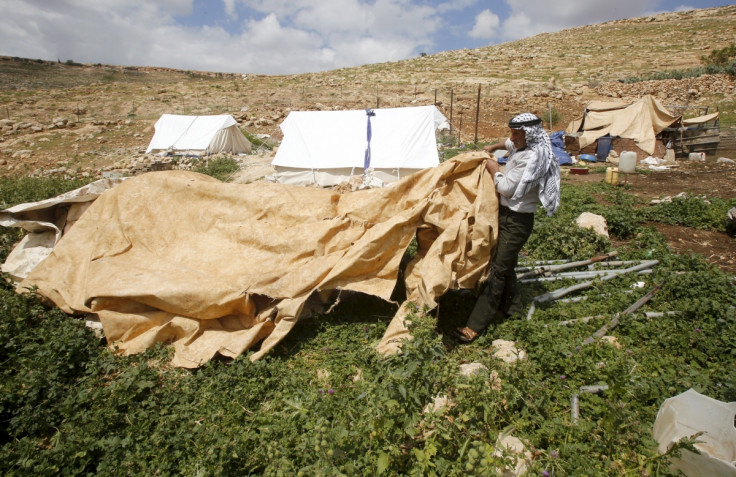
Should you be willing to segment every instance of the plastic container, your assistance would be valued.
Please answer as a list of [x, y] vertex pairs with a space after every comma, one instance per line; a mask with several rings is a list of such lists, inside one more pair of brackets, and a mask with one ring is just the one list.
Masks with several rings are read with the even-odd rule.
[[582, 154], [581, 153], [580, 158], [582, 161], [591, 162], [597, 162], [597, 160], [596, 156], [589, 154]]
[[623, 151], [620, 156], [619, 161], [619, 165], [618, 169], [620, 173], [634, 173], [636, 168], [637, 156], [636, 152], [627, 151]]
[[609, 167], [606, 169], [605, 182], [611, 184], [616, 185], [618, 184], [619, 176], [619, 169], [616, 167]]
[[602, 136], [598, 138], [597, 143], [596, 155], [599, 162], [605, 162], [611, 149], [612, 145], [612, 136]]
[[693, 446], [699, 454], [683, 449], [679, 458], [673, 458], [671, 463], [673, 468], [679, 470], [687, 476], [732, 477], [736, 474], [736, 469], [733, 464], [736, 459], [736, 429], [733, 424], [736, 413], [736, 402], [722, 402], [697, 392], [691, 388], [683, 393], [665, 400], [658, 411], [653, 428], [653, 435], [658, 444], [659, 452], [664, 453], [675, 443], [686, 437], [698, 436], [696, 442]]
[[690, 159], [688, 160], [701, 161], [705, 161], [706, 154], [703, 152], [695, 152], [693, 153], [689, 153], [688, 158]]

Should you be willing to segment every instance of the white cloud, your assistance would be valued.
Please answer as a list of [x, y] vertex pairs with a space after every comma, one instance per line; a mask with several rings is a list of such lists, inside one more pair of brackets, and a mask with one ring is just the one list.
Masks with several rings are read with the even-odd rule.
[[324, 70], [407, 58], [429, 47], [441, 23], [436, 7], [415, 4], [410, 0], [299, 0], [223, 0], [217, 3], [223, 20], [240, 16], [242, 20], [235, 31], [215, 26], [178, 25], [176, 18], [193, 12], [193, 0], [158, 0], [154, 2], [130, 2], [126, 0], [0, 0], [4, 13], [0, 18], [0, 54], [53, 60], [58, 59], [94, 63], [161, 66], [185, 69], [253, 73], [284, 74]]
[[[591, 24], [629, 16], [648, 15], [659, 4], [660, 0], [588, 0], [559, 0], [553, 4], [545, 0], [309, 0], [210, 0], [207, 6], [212, 25], [198, 25], [192, 15], [195, 0], [158, 0], [143, 2], [123, 0], [0, 0], [0, 55], [126, 65], [145, 65], [200, 70], [253, 73], [285, 74], [325, 70], [371, 63], [399, 60], [434, 50], [437, 41], [446, 49], [451, 41], [461, 37], [487, 41], [505, 41], [585, 24]], [[474, 5], [483, 5], [484, 10], [473, 18], [473, 28], [468, 27], [469, 12]], [[498, 17], [508, 11], [505, 21]]]
[[235, 7], [235, 0], [222, 0], [225, 12], [226, 13], [228, 17], [235, 19], [239, 18], [238, 17]]
[[358, 34], [364, 33], [374, 21], [373, 12], [355, 0], [344, 0], [340, 2], [339, 7], [328, 1], [310, 2], [291, 12], [283, 12], [284, 17], [291, 19], [297, 27], [328, 34], [336, 32], [354, 32]]
[[559, 0], [551, 4], [548, 0], [505, 0], [511, 10], [511, 14], [502, 24], [500, 40], [513, 40], [545, 32], [553, 32], [572, 27], [599, 23], [617, 19], [641, 16], [647, 14], [658, 2], [654, 0], [590, 0], [583, 2], [576, 0]]
[[690, 5], [682, 5], [675, 7], [673, 11], [678, 12], [680, 12], [692, 10], [696, 8]]
[[469, 36], [479, 39], [487, 39], [492, 38], [497, 35], [497, 30], [500, 24], [500, 20], [498, 16], [487, 9], [479, 13], [475, 18], [475, 23], [471, 31], [469, 32]]
[[445, 13], [455, 11], [459, 11], [464, 10], [476, 4], [478, 0], [455, 0], [450, 2], [440, 3], [437, 7], [437, 11], [440, 13]]

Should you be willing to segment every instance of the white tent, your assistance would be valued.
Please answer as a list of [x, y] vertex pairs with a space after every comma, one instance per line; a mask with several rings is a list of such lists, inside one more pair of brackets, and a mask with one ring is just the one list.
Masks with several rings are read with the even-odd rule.
[[292, 111], [280, 125], [284, 138], [272, 162], [277, 172], [269, 177], [271, 181], [292, 184], [330, 186], [345, 181], [349, 176], [363, 174], [365, 164], [372, 170], [371, 175], [384, 183], [394, 182], [405, 176], [420, 170], [439, 165], [439, 158], [435, 134], [438, 129], [449, 129], [449, 124], [443, 114], [434, 106], [337, 111]]
[[177, 152], [186, 152], [194, 154], [213, 154], [221, 152], [227, 152], [235, 154], [251, 152], [251, 144], [239, 129], [235, 120], [231, 115], [192, 116], [163, 114], [155, 125], [155, 133], [146, 151], [147, 153], [159, 151], [170, 150]]

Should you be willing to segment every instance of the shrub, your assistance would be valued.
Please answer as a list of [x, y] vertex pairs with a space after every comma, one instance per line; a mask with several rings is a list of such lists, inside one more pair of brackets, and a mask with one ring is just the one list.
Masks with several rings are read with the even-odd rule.
[[207, 164], [194, 169], [197, 172], [205, 174], [224, 182], [229, 181], [232, 177], [240, 168], [240, 167], [236, 160], [230, 157], [223, 158], [216, 158], [208, 161]]
[[268, 139], [263, 139], [243, 129], [243, 133], [250, 142], [255, 148], [264, 148], [268, 150], [272, 150], [275, 145], [273, 141]]
[[642, 212], [642, 217], [648, 220], [667, 224], [680, 225], [706, 230], [726, 232], [728, 224], [728, 210], [736, 205], [736, 199], [727, 200], [718, 198], [709, 198], [705, 196], [697, 196], [690, 194], [680, 197], [674, 197], [671, 202], [662, 202], [650, 207]]
[[712, 50], [708, 56], [701, 57], [701, 62], [706, 66], [712, 65], [724, 67], [733, 63], [736, 58], [736, 43], [732, 43], [731, 45], [720, 49]]

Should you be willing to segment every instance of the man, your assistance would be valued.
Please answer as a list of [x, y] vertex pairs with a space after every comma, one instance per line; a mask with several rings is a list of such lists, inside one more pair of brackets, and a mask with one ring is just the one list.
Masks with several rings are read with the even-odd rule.
[[560, 203], [560, 173], [559, 164], [553, 153], [548, 135], [541, 127], [542, 120], [529, 112], [514, 117], [509, 123], [511, 133], [505, 144], [496, 144], [483, 148], [489, 153], [505, 147], [511, 153], [503, 173], [495, 160], [485, 160], [485, 168], [492, 174], [499, 197], [498, 239], [491, 264], [491, 274], [464, 327], [457, 328], [457, 338], [462, 342], [471, 343], [484, 331], [494, 317], [500, 313], [503, 317], [522, 312], [515, 271], [519, 253], [531, 234], [538, 202], [541, 202], [549, 216], [555, 212]]

